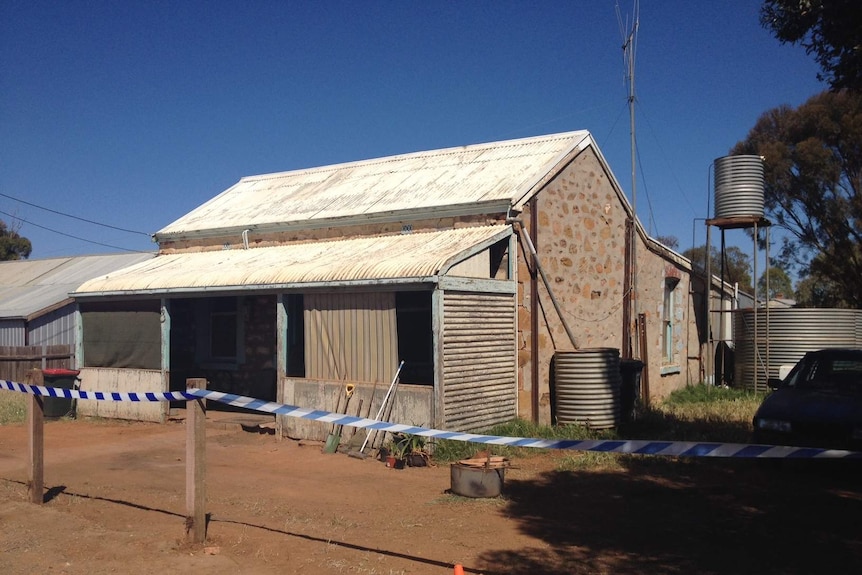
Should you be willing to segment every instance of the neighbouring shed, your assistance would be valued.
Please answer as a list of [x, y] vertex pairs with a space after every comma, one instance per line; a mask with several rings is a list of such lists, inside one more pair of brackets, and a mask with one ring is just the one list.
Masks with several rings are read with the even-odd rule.
[[155, 253], [140, 254], [136, 253], [79, 256], [0, 262], [0, 351], [0, 370], [4, 379], [21, 380], [27, 369], [35, 367], [75, 367], [76, 359], [74, 354], [78, 333], [76, 314], [77, 306], [69, 294], [85, 281], [154, 257]]

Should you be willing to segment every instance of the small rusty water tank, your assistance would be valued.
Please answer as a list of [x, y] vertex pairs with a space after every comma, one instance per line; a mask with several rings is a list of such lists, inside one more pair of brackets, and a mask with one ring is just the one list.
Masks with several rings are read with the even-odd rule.
[[617, 426], [620, 420], [620, 405], [622, 380], [620, 368], [620, 354], [618, 349], [610, 348], [597, 348], [574, 351], [557, 352], [554, 356], [555, 363], [554, 374], [556, 405], [556, 421], [560, 424], [575, 424], [586, 425], [594, 429], [605, 429]]
[[714, 183], [715, 203], [714, 218], [757, 217], [762, 217], [764, 213], [764, 177], [763, 160], [760, 156], [750, 155], [720, 157], [714, 161]]

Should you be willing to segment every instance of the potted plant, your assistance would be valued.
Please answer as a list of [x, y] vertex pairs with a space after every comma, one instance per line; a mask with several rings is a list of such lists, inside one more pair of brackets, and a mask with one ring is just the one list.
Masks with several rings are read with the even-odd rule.
[[405, 457], [407, 445], [403, 438], [403, 434], [395, 433], [392, 438], [381, 450], [385, 452], [385, 461], [387, 467], [395, 469], [403, 469], [405, 465]]
[[428, 453], [425, 448], [426, 438], [423, 436], [405, 433], [396, 433], [394, 439], [394, 444], [398, 458], [403, 459], [408, 466], [417, 467], [427, 466], [428, 460]]

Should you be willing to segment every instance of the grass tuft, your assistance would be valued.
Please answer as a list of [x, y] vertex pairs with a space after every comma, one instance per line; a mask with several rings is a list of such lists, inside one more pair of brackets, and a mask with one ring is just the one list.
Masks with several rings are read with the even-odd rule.
[[[765, 395], [747, 391], [696, 384], [674, 392], [670, 396], [647, 409], [641, 408], [634, 421], [622, 425], [616, 429], [596, 430], [581, 425], [538, 425], [525, 420], [515, 420], [484, 431], [489, 435], [550, 439], [588, 440], [627, 439], [747, 443], [751, 436], [751, 419]], [[442, 440], [437, 442], [434, 454], [435, 461], [445, 463], [475, 456], [479, 451], [511, 458], [526, 458], [548, 450], [502, 446], [455, 441]], [[560, 469], [570, 470], [622, 468], [633, 456], [611, 453], [561, 451]]]
[[27, 394], [5, 390], [0, 390], [0, 425], [4, 425], [22, 423], [26, 420], [26, 406]]

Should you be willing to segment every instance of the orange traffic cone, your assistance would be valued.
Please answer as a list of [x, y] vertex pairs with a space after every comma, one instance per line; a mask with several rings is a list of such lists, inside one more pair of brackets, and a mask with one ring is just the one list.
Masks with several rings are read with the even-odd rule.
[[454, 567], [454, 575], [464, 575], [464, 570], [462, 565], [460, 564], [455, 564]]

